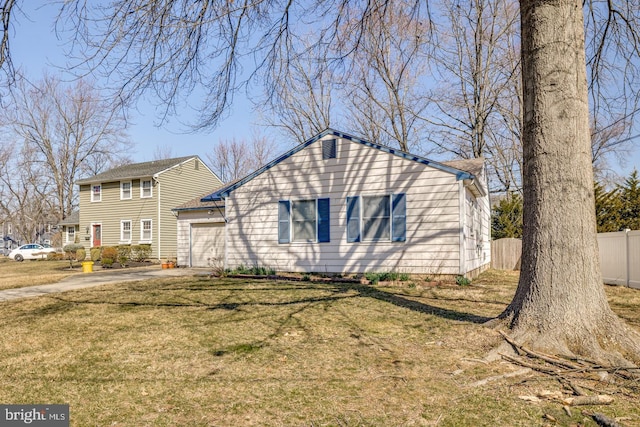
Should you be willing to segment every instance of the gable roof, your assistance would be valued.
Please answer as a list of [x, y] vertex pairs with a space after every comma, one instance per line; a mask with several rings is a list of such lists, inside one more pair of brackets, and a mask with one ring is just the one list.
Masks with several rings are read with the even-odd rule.
[[480, 176], [482, 173], [484, 165], [484, 158], [480, 158], [466, 159], [442, 162], [442, 164], [464, 171], [468, 172], [476, 177]]
[[204, 197], [205, 197], [211, 193], [208, 192], [172, 209], [172, 211], [182, 211], [201, 210], [209, 208], [224, 208], [224, 203], [220, 203], [220, 201], [203, 201]]
[[191, 159], [196, 158], [200, 159], [195, 155], [182, 157], [150, 161], [146, 162], [129, 164], [114, 168], [93, 176], [76, 181], [77, 185], [101, 182], [110, 182], [137, 178], [150, 177], [165, 171], [171, 168], [179, 165]]
[[204, 202], [219, 200], [223, 199], [236, 189], [250, 181], [259, 175], [326, 136], [331, 135], [367, 146], [381, 151], [435, 168], [455, 175], [457, 180], [474, 179], [476, 174], [470, 172], [444, 163], [434, 161], [396, 149], [382, 145], [373, 143], [333, 129], [326, 129], [326, 130], [290, 150], [243, 178], [228, 184], [220, 188], [216, 191], [200, 199]]
[[74, 211], [66, 218], [60, 221], [59, 221], [57, 225], [76, 225], [80, 223], [79, 218], [79, 211], [75, 210], [77, 211]]

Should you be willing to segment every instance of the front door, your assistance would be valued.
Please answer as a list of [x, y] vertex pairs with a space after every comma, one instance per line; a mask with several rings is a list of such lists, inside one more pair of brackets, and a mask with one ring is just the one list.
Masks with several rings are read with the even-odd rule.
[[97, 247], [101, 246], [101, 224], [93, 224], [92, 227], [93, 227], [93, 231], [92, 235], [93, 235], [92, 247]]

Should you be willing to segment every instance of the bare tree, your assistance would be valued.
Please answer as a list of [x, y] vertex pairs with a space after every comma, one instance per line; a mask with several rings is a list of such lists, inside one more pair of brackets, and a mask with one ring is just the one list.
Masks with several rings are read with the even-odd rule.
[[156, 160], [169, 159], [173, 157], [173, 151], [171, 146], [169, 145], [156, 145], [154, 149], [153, 156], [153, 160]]
[[124, 119], [87, 83], [81, 80], [70, 86], [66, 86], [56, 77], [47, 76], [41, 81], [33, 85], [25, 79], [20, 80], [11, 95], [14, 108], [2, 110], [1, 114], [5, 132], [15, 143], [29, 151], [30, 155], [25, 157], [23, 152], [19, 154], [29, 161], [24, 167], [39, 171], [43, 176], [50, 177], [53, 199], [51, 203], [58, 219], [63, 219], [71, 213], [77, 205], [77, 192], [75, 188], [75, 181], [86, 169], [87, 165], [98, 159], [107, 164], [119, 158], [130, 148], [126, 140]]
[[425, 82], [428, 69], [430, 51], [433, 45], [431, 40], [432, 32], [430, 20], [415, 19], [414, 3], [406, 1], [394, 2], [393, 7], [374, 9], [366, 18], [370, 23], [366, 25], [364, 34], [355, 34], [361, 38], [353, 58], [353, 70], [346, 84], [350, 87], [347, 92], [349, 121], [354, 120], [354, 131], [372, 140], [385, 145], [399, 147], [402, 151], [424, 152], [422, 145], [425, 122], [421, 117], [429, 104]]
[[55, 215], [51, 197], [53, 192], [52, 180], [42, 165], [32, 160], [38, 155], [34, 147], [17, 144], [13, 147], [6, 147], [3, 151], [4, 162], [0, 165], [0, 184], [2, 188], [2, 196], [0, 200], [0, 210], [5, 218], [9, 219], [14, 227], [14, 233], [24, 242], [36, 241], [37, 237], [43, 234], [46, 225], [56, 223], [58, 219]]
[[211, 153], [207, 153], [207, 159], [213, 170], [221, 180], [223, 182], [229, 182], [245, 176], [263, 165], [267, 159], [269, 145], [267, 141], [264, 137], [254, 137], [250, 141], [233, 139], [229, 140], [221, 140], [214, 147]]
[[520, 140], [518, 124], [519, 104], [513, 100], [519, 85], [519, 59], [515, 59], [518, 17], [517, 4], [512, 0], [470, 0], [465, 2], [443, 1], [443, 14], [446, 19], [440, 26], [440, 39], [442, 48], [435, 51], [440, 84], [434, 94], [434, 114], [426, 119], [435, 125], [431, 140], [443, 152], [448, 152], [462, 158], [486, 157], [499, 181], [493, 187], [500, 185], [506, 190], [520, 180], [509, 172], [518, 162], [514, 155]]
[[291, 41], [288, 47], [289, 53], [289, 62], [266, 70], [264, 85], [266, 95], [266, 101], [262, 103], [262, 110], [269, 125], [284, 131], [284, 134], [301, 143], [326, 129], [331, 127], [332, 119], [332, 96], [336, 96], [334, 88], [336, 82], [331, 69], [316, 57], [308, 46], [301, 42], [296, 47]]

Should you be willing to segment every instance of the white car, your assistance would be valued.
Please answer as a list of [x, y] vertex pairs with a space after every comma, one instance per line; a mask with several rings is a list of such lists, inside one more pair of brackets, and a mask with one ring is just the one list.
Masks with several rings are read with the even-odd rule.
[[37, 259], [46, 259], [49, 252], [50, 253], [55, 253], [56, 249], [48, 245], [44, 246], [39, 244], [27, 244], [19, 247], [13, 250], [9, 254], [9, 258], [14, 260], [20, 262], [26, 259], [32, 260]]

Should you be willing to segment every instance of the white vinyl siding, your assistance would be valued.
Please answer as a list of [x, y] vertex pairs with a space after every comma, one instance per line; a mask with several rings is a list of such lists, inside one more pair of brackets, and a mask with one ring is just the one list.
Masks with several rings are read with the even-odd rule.
[[[226, 200], [227, 223], [226, 227], [227, 267], [234, 268], [240, 264], [269, 266], [281, 271], [318, 271], [334, 273], [352, 273], [374, 271], [392, 271], [431, 274], [458, 274], [466, 268], [460, 265], [460, 183], [453, 174], [350, 141], [339, 139], [337, 157], [328, 161], [323, 160], [323, 143], [315, 143], [287, 158], [232, 192]], [[376, 197], [403, 193], [406, 212], [400, 221], [404, 221], [403, 240], [395, 241], [395, 233], [385, 240], [369, 241], [362, 240], [356, 244], [347, 242], [347, 196]], [[278, 243], [279, 211], [276, 207], [283, 200], [307, 200], [330, 198], [330, 242], [293, 245]]]

